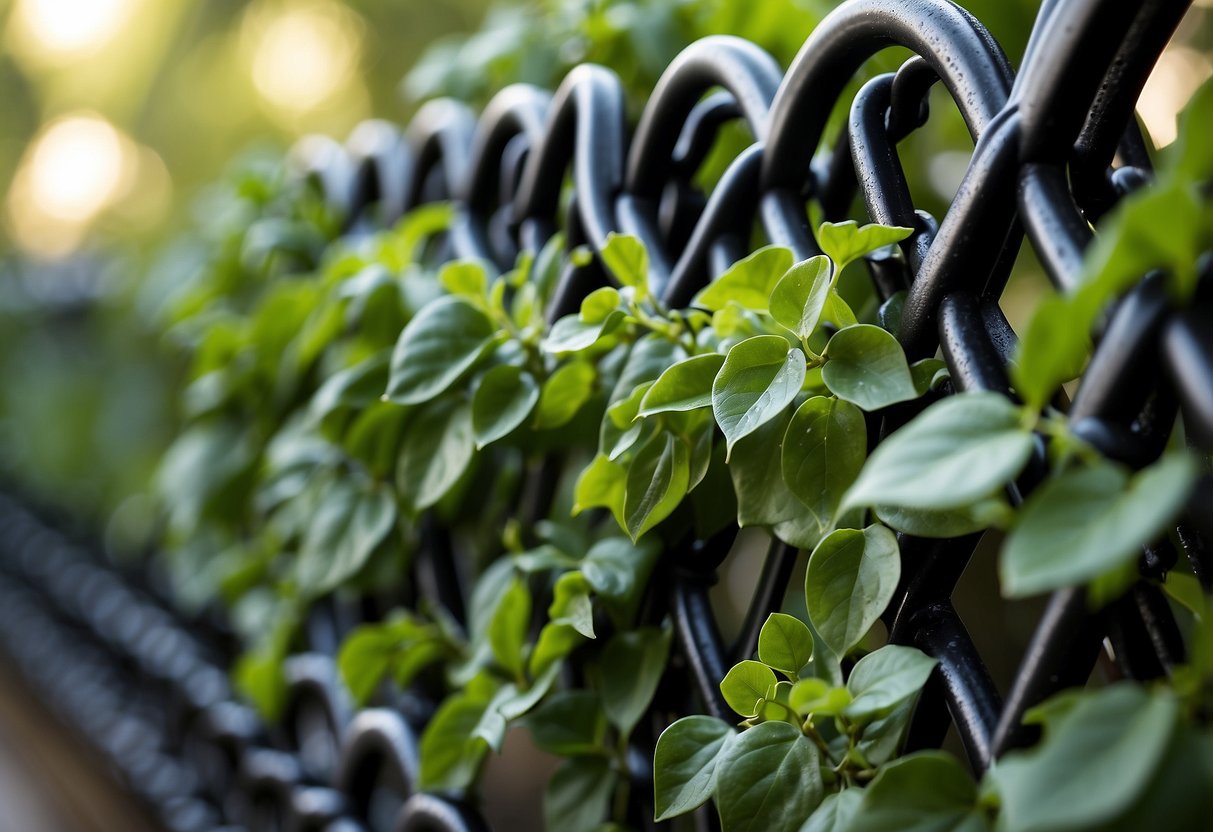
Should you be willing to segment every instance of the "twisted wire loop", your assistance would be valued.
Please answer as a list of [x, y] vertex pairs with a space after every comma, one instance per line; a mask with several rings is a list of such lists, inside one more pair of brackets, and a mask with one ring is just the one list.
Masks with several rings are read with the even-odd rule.
[[[1045, 1], [1017, 75], [994, 39], [970, 14], [945, 0], [849, 0], [823, 20], [785, 74], [764, 50], [734, 37], [709, 37], [688, 47], [664, 73], [629, 137], [622, 84], [609, 68], [585, 65], [572, 70], [554, 93], [520, 84], [502, 90], [478, 117], [458, 101], [430, 101], [404, 131], [378, 120], [358, 127], [345, 144], [309, 136], [290, 155], [299, 179], [320, 190], [355, 234], [385, 224], [427, 201], [450, 201], [455, 214], [440, 258], [471, 258], [505, 271], [521, 250], [538, 251], [561, 229], [567, 246], [601, 252], [611, 232], [633, 233], [648, 247], [653, 292], [677, 308], [750, 248], [754, 227], [801, 258], [818, 253], [805, 205], [814, 198], [828, 218], [843, 218], [858, 195], [872, 221], [914, 228], [897, 257], [874, 254], [866, 262], [881, 302], [905, 291], [900, 339], [911, 359], [942, 351], [955, 390], [994, 391], [1014, 398], [1006, 368], [1016, 337], [997, 303], [1025, 234], [1058, 289], [1074, 288], [1093, 222], [1150, 176], [1149, 159], [1132, 111], [1147, 76], [1189, 3], [1178, 0], [1144, 0], [1128, 15], [1112, 0]], [[418, 791], [418, 735], [434, 706], [422, 693], [355, 714], [336, 677], [332, 656], [347, 617], [330, 606], [316, 611], [308, 629], [314, 652], [291, 660], [286, 713], [269, 729], [233, 699], [211, 629], [199, 636], [150, 588], [98, 561], [20, 507], [0, 497], [0, 633], [6, 649], [60, 711], [87, 731], [173, 828], [213, 828], [226, 816], [258, 829], [486, 830], [473, 806]], [[1063, 687], [1085, 682], [1107, 638], [1123, 673], [1138, 680], [1159, 677], [1183, 659], [1183, 644], [1169, 609], [1154, 583], [1179, 557], [1167, 541], [1142, 553], [1140, 579], [1124, 598], [1093, 615], [1080, 588], [1052, 595], [1004, 699], [950, 600], [981, 535], [934, 541], [900, 534], [903, 577], [885, 617], [891, 642], [915, 645], [939, 661], [906, 738], [910, 748], [937, 747], [953, 724], [976, 771], [1035, 736], [1021, 721], [1026, 710]], [[1213, 335], [1208, 298], [1176, 311], [1153, 273], [1121, 299], [1097, 335], [1097, 348], [1068, 411], [1076, 432], [1109, 457], [1138, 469], [1157, 459], [1177, 412], [1192, 443], [1213, 449]], [[634, 757], [648, 760], [661, 714], [729, 713], [717, 687], [730, 661], [750, 656], [767, 613], [780, 607], [798, 552], [773, 540], [737, 641], [726, 645], [707, 593], [738, 532], [731, 526], [707, 540], [688, 539], [667, 553], [652, 582], [644, 617], [672, 620], [676, 649], [669, 673], [695, 684], [664, 685], [651, 719], [633, 734]], [[938, 220], [915, 207], [897, 146], [926, 122], [928, 93], [938, 83], [947, 89], [975, 142], [972, 160], [949, 210]], [[416, 586], [463, 620], [469, 594], [444, 531], [429, 521], [414, 565]], [[1186, 513], [1177, 536], [1206, 590], [1213, 576], [1203, 536], [1213, 533], [1213, 485], [1204, 482]], [[840, 137], [820, 152], [829, 117], [861, 64], [889, 45], [914, 53], [897, 71], [870, 78], [851, 101]], [[752, 139], [706, 195], [692, 181], [724, 124], [740, 120]], [[599, 257], [566, 267], [554, 296], [553, 321], [612, 278]], [[560, 460], [549, 459], [523, 488], [545, 512]], [[1008, 495], [1021, 502], [1043, 476], [1043, 445]], [[915, 415], [910, 405], [883, 414], [882, 437]]]

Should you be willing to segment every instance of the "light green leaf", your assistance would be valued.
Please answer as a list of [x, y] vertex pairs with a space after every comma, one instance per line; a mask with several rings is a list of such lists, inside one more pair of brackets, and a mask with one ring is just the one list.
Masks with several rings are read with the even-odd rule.
[[862, 658], [852, 670], [846, 684], [854, 699], [844, 712], [849, 719], [867, 721], [887, 715], [906, 700], [918, 694], [937, 662], [915, 648], [889, 644], [884, 646]]
[[803, 340], [809, 338], [816, 329], [833, 283], [834, 272], [829, 258], [819, 255], [793, 265], [776, 284], [770, 296], [770, 313], [775, 320], [790, 330]]
[[823, 380], [834, 394], [868, 411], [874, 411], [895, 403], [915, 399], [918, 395], [903, 351], [895, 338], [878, 326], [860, 324], [842, 329], [831, 338], [824, 353], [829, 360], [822, 369]]
[[1017, 349], [1015, 359], [1009, 367], [1015, 389], [1028, 406], [1038, 410], [1047, 403], [1061, 384], [1079, 376], [1091, 348], [1090, 329], [1095, 308], [1062, 296], [1049, 296], [1039, 304]]
[[865, 790], [848, 827], [849, 832], [885, 832], [892, 829], [901, 832], [984, 832], [992, 827], [977, 803], [977, 789], [970, 775], [954, 757], [942, 751], [924, 751], [902, 758], [882, 767], [870, 786]]
[[717, 759], [727, 740], [735, 734], [734, 729], [722, 720], [701, 714], [680, 719], [665, 729], [658, 739], [654, 753], [654, 790], [655, 820], [659, 822], [691, 811], [703, 804], [711, 797], [715, 784], [715, 774]]
[[574, 353], [587, 349], [597, 343], [600, 339], [610, 335], [624, 322], [626, 315], [622, 310], [616, 310], [609, 313], [606, 318], [590, 323], [582, 319], [580, 315], [568, 315], [559, 319], [551, 328], [541, 345], [544, 351], [554, 354]]
[[730, 458], [735, 443], [778, 415], [797, 395], [806, 373], [805, 356], [799, 349], [789, 347], [786, 340], [778, 336], [755, 336], [739, 343], [730, 350], [721, 369], [713, 382], [712, 393], [713, 413], [726, 438], [726, 458]]
[[624, 517], [624, 500], [628, 470], [621, 464], [613, 462], [604, 455], [600, 454], [580, 474], [574, 488], [574, 505], [571, 513], [575, 515], [590, 508], [601, 507], [609, 509], [622, 530], [626, 530], [627, 526]]
[[548, 610], [549, 618], [553, 623], [561, 623], [570, 625], [579, 633], [587, 638], [595, 638], [593, 618], [593, 609], [590, 596], [590, 586], [584, 575], [578, 571], [569, 571], [560, 576], [553, 589], [553, 600]]
[[938, 390], [946, 379], [951, 378], [946, 362], [940, 359], [932, 358], [925, 358], [911, 364], [909, 369], [918, 396], [924, 395], [931, 390]]
[[559, 427], [567, 423], [588, 400], [592, 394], [596, 375], [593, 365], [584, 361], [573, 361], [558, 368], [543, 385], [539, 400], [534, 422], [535, 429], [547, 429]]
[[472, 399], [472, 423], [476, 446], [479, 449], [509, 434], [527, 419], [540, 397], [538, 384], [530, 374], [515, 366], [499, 365], [489, 370], [480, 380]]
[[709, 353], [688, 358], [668, 368], [648, 390], [640, 404], [639, 415], [646, 416], [669, 411], [687, 411], [712, 405], [712, 383], [725, 361], [725, 357], [717, 353]]
[[617, 777], [606, 759], [601, 757], [579, 757], [567, 761], [559, 768], [548, 783], [543, 800], [544, 828], [564, 832], [594, 832], [606, 820]]
[[609, 404], [613, 404], [631, 395], [637, 387], [646, 382], [654, 381], [670, 366], [685, 358], [687, 353], [680, 344], [656, 333], [650, 333], [641, 337], [633, 344], [609, 398]]
[[724, 832], [766, 832], [798, 829], [822, 800], [823, 789], [816, 747], [795, 727], [781, 720], [762, 723], [741, 733], [727, 742], [718, 759], [716, 777], [716, 799]]
[[647, 531], [670, 515], [686, 495], [689, 482], [689, 463], [690, 451], [685, 442], [669, 433], [662, 433], [653, 437], [637, 454], [628, 468], [624, 497], [624, 516], [627, 532], [635, 542]]
[[645, 382], [637, 387], [629, 396], [616, 402], [608, 407], [601, 423], [599, 434], [599, 450], [613, 461], [635, 447], [641, 440], [650, 438], [657, 428], [655, 423], [642, 421], [637, 418], [642, 400], [653, 382]]
[[523, 669], [523, 650], [526, 645], [531, 613], [531, 597], [525, 582], [519, 578], [514, 578], [498, 602], [487, 631], [488, 640], [494, 657], [501, 667], [520, 677]]
[[[933, 538], [955, 538], [981, 530], [989, 526], [994, 516], [987, 516], [973, 506], [951, 509], [932, 510], [880, 505], [874, 507], [875, 514], [884, 523], [896, 531], [920, 537]], [[1004, 501], [989, 501], [996, 502], [1010, 512]]]
[[855, 221], [849, 220], [841, 223], [824, 222], [819, 228], [816, 240], [822, 251], [833, 261], [840, 272], [850, 263], [874, 251], [907, 238], [913, 232], [912, 228], [884, 226], [877, 224], [870, 224], [860, 227]]
[[439, 281], [450, 294], [467, 298], [475, 303], [483, 303], [487, 296], [488, 286], [488, 277], [483, 263], [473, 260], [461, 260], [445, 263], [439, 273]]
[[836, 655], [842, 657], [862, 639], [887, 606], [900, 578], [900, 557], [896, 537], [885, 526], [873, 525], [863, 530], [841, 529], [830, 534], [813, 551], [806, 570], [805, 591], [808, 612], [817, 632]]
[[1087, 695], [1048, 724], [1044, 741], [1032, 750], [1007, 753], [986, 775], [1002, 800], [1000, 829], [1016, 832], [1102, 828], [1136, 802], [1162, 761], [1178, 720], [1178, 704], [1169, 692], [1152, 693], [1126, 682]]
[[736, 447], [737, 452], [727, 467], [737, 499], [737, 519], [740, 526], [771, 526], [793, 519], [799, 514], [807, 514], [806, 509], [789, 489], [781, 476], [772, 476], [772, 472], [779, 470], [781, 463], [782, 442], [792, 416], [784, 412], [739, 441]]
[[450, 697], [440, 706], [426, 727], [421, 737], [419, 787], [428, 791], [461, 792], [472, 784], [480, 767], [480, 762], [488, 750], [488, 744], [482, 739], [473, 735], [489, 704], [489, 699], [467, 693], [461, 693]]
[[467, 468], [474, 454], [474, 446], [471, 407], [463, 401], [447, 399], [435, 402], [423, 408], [404, 430], [396, 477], [397, 493], [406, 506], [419, 511], [434, 505], [452, 488]]
[[732, 265], [729, 269], [695, 297], [693, 305], [714, 312], [724, 308], [730, 300], [751, 311], [767, 312], [772, 292], [776, 284], [792, 265], [794, 257], [789, 249], [776, 246], [766, 246]]
[[760, 661], [745, 660], [733, 666], [720, 683], [720, 689], [725, 702], [742, 717], [754, 717], [758, 712], [758, 703], [767, 696], [768, 691], [776, 684], [777, 678], [772, 670]]
[[581, 571], [595, 593], [605, 599], [621, 602], [631, 601], [644, 586], [660, 551], [660, 545], [647, 541], [636, 545], [622, 537], [607, 537], [594, 543], [581, 561]]
[[783, 478], [788, 487], [810, 511], [824, 534], [832, 529], [841, 499], [862, 469], [866, 455], [867, 441], [866, 426], [862, 412], [853, 404], [836, 398], [818, 396], [806, 400], [794, 413], [784, 437], [781, 461]]
[[648, 708], [666, 667], [670, 643], [670, 632], [653, 626], [630, 631], [618, 633], [608, 643], [602, 655], [601, 666], [601, 695], [607, 718], [624, 736], [629, 735]]
[[826, 679], [811, 677], [796, 681], [789, 695], [788, 706], [801, 715], [836, 716], [842, 714], [853, 698], [845, 687], [833, 686]]
[[988, 496], [1016, 477], [1030, 457], [1034, 441], [1031, 432], [1021, 425], [1019, 408], [998, 393], [958, 394], [934, 404], [879, 445], [844, 498], [841, 509], [879, 504], [922, 509], [951, 509], [967, 506]]
[[461, 298], [444, 297], [429, 304], [410, 321], [401, 334], [392, 356], [390, 376], [386, 395], [393, 401], [402, 404], [417, 404], [431, 399], [446, 390], [485, 355], [494, 342], [496, 327], [484, 313]]
[[781, 613], [771, 613], [761, 628], [758, 641], [758, 656], [762, 663], [795, 677], [813, 656], [813, 637], [807, 626], [801, 621], [793, 616]]
[[583, 299], [580, 308], [579, 317], [585, 323], [591, 325], [605, 322], [620, 307], [621, 297], [618, 291], [613, 287], [600, 287], [592, 292]]
[[1005, 544], [999, 567], [1003, 591], [1010, 597], [1019, 597], [1084, 583], [1135, 558], [1143, 547], [1159, 536], [1185, 504], [1198, 471], [1189, 456], [1177, 453], [1166, 457], [1133, 476], [1114, 462], [1101, 462], [1064, 472], [1043, 484], [1026, 502]]
[[633, 287], [647, 293], [648, 269], [648, 256], [643, 243], [636, 237], [612, 232], [608, 235], [601, 254], [603, 262], [621, 285]]
[[308, 409], [311, 418], [320, 419], [342, 407], [353, 408], [364, 408], [379, 400], [387, 380], [389, 354], [385, 351], [376, 354], [327, 378], [311, 398]]

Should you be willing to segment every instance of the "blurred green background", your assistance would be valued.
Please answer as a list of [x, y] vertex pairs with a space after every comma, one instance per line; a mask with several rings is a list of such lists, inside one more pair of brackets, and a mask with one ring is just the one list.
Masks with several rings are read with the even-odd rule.
[[[0, 0], [0, 193], [0, 471], [15, 487], [85, 518], [134, 522], [144, 508], [139, 495], [170, 437], [179, 368], [162, 348], [145, 285], [169, 285], [196, 263], [197, 247], [172, 243], [210, 211], [204, 189], [251, 152], [278, 153], [303, 133], [321, 132], [343, 139], [360, 120], [373, 116], [404, 123], [420, 100], [450, 94], [480, 104], [505, 83], [522, 80], [552, 87], [570, 66], [591, 59], [619, 71], [638, 111], [660, 72], [685, 44], [704, 34], [731, 33], [755, 40], [785, 65], [832, 2], [825, 0], [556, 0], [492, 7], [475, 0]], [[1173, 139], [1175, 114], [1196, 86], [1213, 72], [1213, 0], [1199, 0], [1154, 74], [1138, 113], [1157, 145]], [[933, 211], [943, 210], [972, 148], [950, 105], [904, 148], [917, 196]], [[1017, 64], [1037, 8], [1034, 0], [966, 0]], [[1021, 270], [1030, 295], [1040, 286], [1028, 261]]]

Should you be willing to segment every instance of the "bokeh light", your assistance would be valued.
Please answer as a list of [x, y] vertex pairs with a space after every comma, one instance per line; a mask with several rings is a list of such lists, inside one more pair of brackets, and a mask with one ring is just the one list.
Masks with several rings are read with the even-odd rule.
[[49, 58], [73, 57], [103, 46], [123, 30], [140, 0], [20, 0], [15, 10], [14, 23], [21, 34], [26, 37]]
[[49, 122], [32, 141], [20, 163], [8, 195], [7, 210], [10, 229], [16, 242], [28, 253], [43, 257], [58, 257], [72, 252], [83, 240], [90, 227], [99, 216], [120, 201], [133, 201], [123, 213], [127, 218], [139, 220], [164, 210], [168, 195], [168, 175], [158, 157], [138, 145], [103, 118], [93, 113], [73, 113]]
[[301, 114], [326, 104], [349, 86], [355, 74], [361, 51], [360, 19], [344, 7], [328, 0], [321, 2], [308, 2], [285, 6], [262, 3], [251, 8], [245, 20], [243, 35], [252, 60], [252, 77], [256, 91], [266, 102], [290, 115]]

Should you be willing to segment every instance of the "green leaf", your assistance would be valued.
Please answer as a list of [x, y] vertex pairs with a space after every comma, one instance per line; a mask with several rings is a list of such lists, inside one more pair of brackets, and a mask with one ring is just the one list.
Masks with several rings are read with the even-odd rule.
[[579, 633], [587, 638], [595, 638], [593, 618], [593, 609], [590, 596], [590, 586], [584, 575], [577, 571], [570, 571], [562, 575], [557, 581], [553, 591], [554, 599], [548, 610], [550, 620], [554, 623], [561, 623], [570, 625]]
[[1034, 312], [1009, 368], [1014, 387], [1026, 404], [1035, 410], [1044, 407], [1062, 383], [1077, 377], [1081, 372], [1091, 346], [1090, 331], [1096, 309], [1092, 306], [1082, 309], [1082, 304], [1061, 296], [1045, 297]]
[[950, 509], [963, 507], [983, 499], [1015, 478], [1030, 457], [1034, 441], [1031, 432], [1021, 425], [1019, 408], [998, 393], [958, 394], [934, 404], [879, 445], [844, 498], [842, 509], [879, 504], [922, 509]]
[[483, 357], [494, 342], [496, 327], [484, 313], [461, 298], [444, 297], [428, 305], [412, 319], [402, 332], [392, 356], [390, 376], [386, 395], [393, 401], [402, 404], [417, 404], [431, 399], [446, 390]]
[[799, 349], [789, 347], [786, 340], [778, 336], [755, 336], [739, 343], [730, 350], [712, 386], [712, 405], [715, 418], [726, 438], [726, 458], [730, 458], [735, 443], [778, 415], [797, 395], [806, 373], [805, 356]]
[[742, 717], [750, 718], [758, 713], [759, 701], [765, 698], [768, 692], [777, 682], [777, 678], [772, 670], [760, 661], [744, 660], [731, 668], [720, 683], [720, 689], [725, 702]]
[[819, 396], [806, 400], [794, 413], [784, 437], [781, 461], [783, 478], [788, 487], [810, 511], [824, 534], [832, 529], [843, 496], [859, 474], [866, 458], [867, 438], [864, 416], [857, 406], [839, 399]]
[[769, 721], [748, 729], [727, 742], [718, 759], [716, 777], [716, 800], [724, 832], [768, 832], [772, 830], [796, 830], [823, 799], [823, 790], [817, 748], [795, 727], [783, 721]]
[[813, 656], [813, 637], [807, 626], [801, 621], [793, 616], [781, 613], [771, 613], [761, 628], [758, 641], [758, 655], [760, 661], [770, 667], [784, 672], [795, 677]]
[[1157, 538], [1185, 504], [1198, 471], [1195, 464], [1189, 456], [1177, 452], [1132, 476], [1116, 463], [1101, 461], [1084, 467], [1068, 470], [1044, 483], [1026, 502], [1005, 544], [1000, 565], [1001, 586], [1008, 597], [1021, 597], [1062, 587], [1082, 584], [1131, 560], [1139, 554], [1142, 547]]
[[389, 489], [382, 487], [366, 490], [354, 486], [344, 480], [335, 480], [325, 492], [300, 546], [296, 575], [300, 588], [312, 595], [324, 594], [335, 588], [358, 572], [391, 531], [396, 519], [396, 506]]
[[523, 723], [531, 732], [533, 741], [541, 749], [550, 753], [567, 757], [597, 754], [601, 752], [606, 726], [605, 717], [597, 697], [594, 693], [584, 690], [562, 690], [554, 693], [528, 715]]
[[644, 587], [660, 551], [660, 546], [649, 542], [635, 544], [622, 537], [608, 537], [595, 542], [581, 561], [581, 571], [595, 593], [607, 600], [622, 602], [633, 600]]
[[[918, 509], [895, 506], [878, 505], [874, 507], [875, 514], [884, 523], [896, 531], [920, 537], [933, 538], [955, 538], [981, 530], [990, 525], [990, 517], [985, 516], [973, 507], [939, 510]], [[999, 503], [1008, 509], [1005, 503]]]
[[1048, 724], [1044, 741], [1032, 750], [1009, 752], [986, 775], [1001, 798], [1000, 829], [1015, 832], [1101, 828], [1129, 808], [1143, 791], [1161, 762], [1175, 728], [1179, 711], [1177, 702], [1169, 692], [1152, 694], [1133, 684], [1118, 684], [1087, 695]]
[[493, 656], [501, 667], [520, 677], [523, 671], [523, 652], [526, 645], [531, 613], [531, 596], [524, 581], [516, 577], [509, 585], [499, 601], [490, 623], [487, 633]]
[[579, 757], [565, 762], [552, 777], [545, 790], [543, 808], [545, 829], [566, 832], [593, 832], [606, 820], [617, 777], [606, 759], [599, 757]]
[[575, 516], [588, 508], [601, 507], [610, 510], [620, 528], [626, 530], [627, 526], [624, 517], [624, 499], [628, 471], [623, 465], [612, 461], [600, 453], [580, 474], [574, 488], [574, 504], [572, 512]]
[[613, 404], [631, 395], [637, 387], [646, 382], [654, 381], [670, 366], [686, 357], [686, 352], [680, 344], [656, 333], [650, 333], [641, 337], [633, 344], [609, 398], [609, 403]]
[[840, 223], [823, 222], [818, 231], [817, 242], [821, 249], [835, 264], [840, 273], [851, 262], [859, 259], [869, 253], [907, 238], [913, 232], [912, 228], [883, 226], [878, 224], [870, 224], [860, 227], [855, 221], [850, 220]]
[[[579, 315], [568, 315], [558, 320], [551, 328], [541, 345], [544, 351], [554, 354], [573, 353], [587, 349], [597, 343], [600, 339], [610, 335], [624, 322], [626, 315], [622, 310], [616, 310], [609, 313], [606, 318], [592, 322], [587, 322]], [[597, 310], [591, 310], [595, 315]]]
[[825, 679], [810, 677], [796, 682], [789, 695], [788, 705], [801, 716], [816, 715], [841, 715], [852, 700], [850, 692], [844, 687], [833, 686]]
[[603, 323], [618, 309], [621, 303], [621, 297], [618, 291], [612, 287], [601, 287], [592, 292], [583, 299], [580, 308], [579, 317], [585, 323], [590, 325]]
[[867, 411], [874, 411], [895, 403], [915, 399], [918, 395], [903, 351], [895, 338], [878, 326], [860, 324], [842, 329], [831, 338], [824, 353], [829, 360], [822, 369], [823, 380], [834, 394], [857, 405]]
[[770, 313], [775, 320], [790, 330], [803, 340], [807, 340], [816, 330], [832, 286], [834, 273], [829, 258], [819, 255], [792, 266], [776, 284], [770, 296]]
[[725, 357], [717, 353], [708, 353], [687, 358], [664, 371], [648, 390], [640, 404], [639, 416], [644, 416], [673, 411], [687, 411], [711, 406], [713, 381], [725, 362]]
[[643, 243], [636, 237], [612, 232], [608, 234], [601, 256], [604, 263], [621, 285], [633, 287], [647, 293], [648, 269], [648, 256]]
[[559, 367], [547, 380], [543, 385], [534, 422], [536, 429], [547, 429], [559, 427], [570, 421], [577, 412], [592, 395], [596, 374], [593, 365], [583, 361], [574, 361]]
[[950, 374], [946, 362], [940, 359], [932, 358], [925, 358], [911, 364], [909, 369], [917, 394], [921, 396], [932, 390], [938, 390], [944, 381], [950, 379]]
[[701, 714], [680, 719], [665, 729], [658, 739], [654, 753], [654, 794], [655, 820], [659, 822], [694, 810], [710, 798], [714, 789], [717, 759], [727, 740], [735, 734], [734, 729], [722, 720]]
[[438, 708], [421, 736], [419, 788], [429, 791], [460, 793], [472, 784], [480, 767], [480, 763], [488, 749], [488, 744], [481, 738], [473, 735], [489, 704], [489, 699], [469, 693], [460, 693], [450, 697]]
[[461, 260], [445, 263], [439, 273], [439, 280], [451, 295], [464, 297], [475, 302], [482, 303], [487, 296], [488, 286], [488, 277], [483, 263], [473, 260]]
[[886, 645], [862, 658], [852, 670], [846, 684], [854, 699], [844, 712], [849, 719], [866, 721], [887, 715], [906, 700], [918, 694], [937, 662], [915, 648], [896, 645]]
[[900, 557], [896, 537], [885, 526], [873, 525], [863, 530], [841, 529], [830, 534], [812, 551], [806, 571], [805, 592], [808, 614], [816, 630], [837, 657], [842, 657], [862, 639], [887, 606], [900, 579]]
[[851, 821], [863, 797], [863, 791], [856, 788], [850, 788], [843, 791], [827, 795], [820, 805], [800, 828], [799, 832], [849, 832]]
[[599, 450], [614, 461], [637, 445], [642, 438], [650, 438], [657, 428], [656, 423], [643, 421], [638, 419], [640, 404], [653, 382], [645, 382], [637, 387], [631, 394], [608, 407], [600, 427], [599, 436]]
[[467, 468], [474, 454], [474, 446], [471, 406], [461, 400], [439, 400], [421, 410], [404, 431], [396, 475], [397, 492], [401, 500], [413, 510], [420, 511], [437, 503], [455, 484]]
[[387, 381], [389, 354], [385, 351], [376, 354], [350, 367], [344, 369], [328, 377], [311, 398], [308, 409], [309, 415], [314, 419], [320, 419], [342, 407], [365, 408], [378, 400]]
[[477, 450], [509, 434], [526, 420], [539, 400], [540, 395], [538, 384], [530, 374], [515, 366], [500, 365], [490, 369], [480, 380], [472, 399], [472, 424]]
[[735, 263], [723, 274], [698, 294], [692, 302], [694, 306], [716, 312], [732, 301], [747, 309], [759, 312], [767, 312], [772, 292], [776, 284], [792, 265], [794, 257], [789, 249], [776, 246], [767, 246]]
[[736, 447], [736, 453], [727, 467], [738, 503], [737, 520], [741, 527], [766, 525], [771, 526], [793, 518], [799, 513], [807, 513], [805, 508], [787, 486], [782, 476], [772, 476], [773, 471], [779, 470], [781, 463], [782, 443], [792, 416], [785, 412], [739, 441]]
[[924, 751], [902, 758], [882, 767], [877, 776], [863, 794], [847, 828], [851, 832], [884, 832], [889, 829], [904, 832], [982, 832], [992, 827], [977, 804], [977, 789], [970, 775], [954, 757], [942, 751]]
[[685, 442], [669, 433], [660, 433], [652, 438], [637, 454], [628, 468], [624, 497], [624, 517], [628, 533], [635, 542], [647, 531], [670, 515], [686, 495], [689, 483], [689, 463], [690, 451]]
[[648, 708], [666, 667], [670, 643], [670, 633], [653, 626], [616, 634], [608, 643], [602, 655], [601, 668], [601, 695], [607, 718], [624, 736], [629, 735]]

